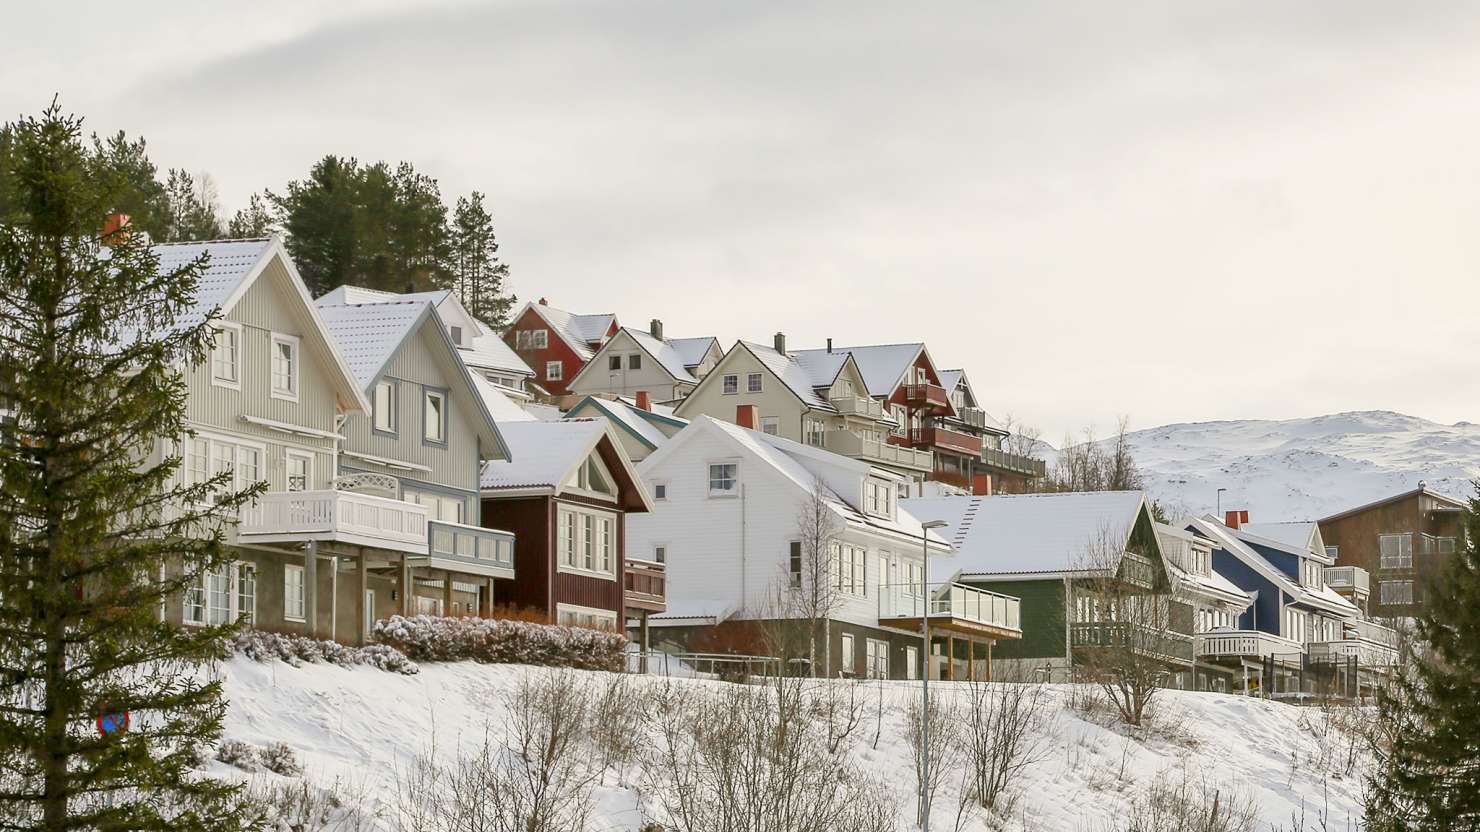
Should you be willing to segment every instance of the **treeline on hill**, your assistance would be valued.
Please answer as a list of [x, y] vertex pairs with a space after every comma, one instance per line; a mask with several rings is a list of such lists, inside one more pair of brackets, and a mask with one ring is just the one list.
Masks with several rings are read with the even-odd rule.
[[[327, 154], [312, 166], [305, 177], [289, 182], [281, 191], [263, 190], [229, 218], [223, 213], [212, 177], [176, 168], [160, 171], [148, 156], [146, 141], [120, 132], [106, 137], [90, 136], [90, 163], [122, 182], [110, 208], [129, 217], [131, 226], [158, 242], [254, 237], [280, 232], [308, 288], [316, 297], [343, 283], [392, 292], [454, 289], [470, 312], [494, 328], [502, 328], [516, 299], [508, 290], [509, 267], [498, 258], [499, 247], [484, 194], [474, 190], [448, 207], [436, 179], [417, 171], [410, 162], [363, 164], [356, 159]], [[9, 168], [15, 140], [10, 127], [0, 128], [0, 167]], [[10, 212], [14, 189], [0, 183], [0, 217]]]

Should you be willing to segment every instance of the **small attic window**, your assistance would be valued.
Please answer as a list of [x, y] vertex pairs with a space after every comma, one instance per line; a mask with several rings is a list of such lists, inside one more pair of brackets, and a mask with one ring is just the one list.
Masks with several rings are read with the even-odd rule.
[[455, 345], [462, 345], [463, 341], [462, 334], [462, 328], [459, 326], [451, 326], [449, 327], [451, 339]]

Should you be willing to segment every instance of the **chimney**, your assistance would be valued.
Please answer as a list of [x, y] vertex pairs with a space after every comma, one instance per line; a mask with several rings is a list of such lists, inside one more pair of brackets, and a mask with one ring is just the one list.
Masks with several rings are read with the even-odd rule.
[[1241, 525], [1249, 522], [1249, 514], [1248, 510], [1230, 510], [1225, 512], [1225, 525], [1232, 529], [1239, 529]]
[[830, 337], [826, 339], [826, 351], [829, 355], [833, 352], [833, 339]]
[[777, 332], [774, 336], [773, 342], [775, 351], [783, 355], [787, 355], [786, 344], [786, 338], [784, 334], [785, 333]]
[[758, 406], [754, 405], [738, 405], [737, 407], [735, 423], [741, 427], [752, 430], [757, 430], [759, 422], [758, 410]]
[[101, 235], [101, 244], [109, 246], [124, 242], [128, 239], [131, 219], [127, 214], [116, 213], [108, 215], [105, 219]]
[[538, 305], [547, 306], [548, 304], [547, 299], [541, 296], [538, 301]]
[[636, 407], [641, 410], [646, 411], [651, 411], [651, 402], [650, 393], [644, 389], [636, 392]]
[[655, 339], [661, 341], [663, 340], [663, 325], [661, 320], [655, 318], [650, 321], [650, 335]]

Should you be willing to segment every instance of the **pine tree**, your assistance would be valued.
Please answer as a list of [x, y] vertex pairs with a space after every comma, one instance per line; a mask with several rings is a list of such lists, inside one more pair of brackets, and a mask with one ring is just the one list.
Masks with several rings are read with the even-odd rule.
[[1380, 693], [1377, 750], [1381, 766], [1371, 784], [1367, 814], [1368, 828], [1374, 832], [1473, 832], [1480, 829], [1480, 485], [1478, 481], [1465, 518], [1466, 545], [1428, 586], [1428, 598], [1417, 620], [1417, 633], [1423, 647], [1406, 670], [1397, 676], [1390, 690]]
[[220, 218], [215, 189], [209, 177], [204, 175], [198, 180], [186, 171], [172, 168], [168, 172], [165, 190], [167, 216], [165, 225], [157, 237], [162, 242], [220, 239], [224, 232]]
[[[237, 787], [191, 772], [220, 733], [225, 706], [219, 684], [202, 671], [220, 652], [231, 625], [184, 630], [162, 621], [162, 606], [198, 585], [204, 571], [230, 562], [221, 532], [225, 518], [259, 490], [232, 492], [226, 471], [203, 483], [180, 485], [175, 444], [186, 435], [184, 382], [178, 368], [207, 358], [214, 316], [191, 311], [204, 259], [164, 273], [142, 234], [114, 234], [105, 247], [98, 235], [106, 217], [131, 195], [130, 169], [110, 169], [106, 155], [82, 142], [79, 119], [61, 114], [54, 103], [43, 115], [14, 122], [10, 164], [0, 175], [14, 199], [0, 222], [0, 384], [6, 412], [0, 455], [0, 830], [235, 830], [254, 824]], [[129, 712], [128, 731], [101, 738], [93, 724], [102, 714]]]
[[145, 139], [131, 140], [121, 131], [104, 139], [92, 135], [92, 152], [88, 158], [88, 164], [98, 178], [107, 178], [114, 182], [111, 206], [113, 211], [130, 216], [131, 228], [147, 233], [157, 240], [165, 240], [169, 222], [169, 199], [164, 187], [158, 180], [158, 170], [148, 156]]
[[251, 194], [247, 208], [236, 211], [228, 225], [227, 236], [231, 238], [243, 238], [264, 237], [274, 232], [275, 220], [268, 206], [266, 194]]
[[474, 190], [470, 196], [458, 198], [452, 221], [452, 267], [459, 299], [472, 315], [497, 331], [508, 326], [508, 316], [517, 299], [511, 294], [505, 294], [509, 267], [497, 257], [499, 247], [494, 232], [492, 218], [483, 204], [484, 195]]

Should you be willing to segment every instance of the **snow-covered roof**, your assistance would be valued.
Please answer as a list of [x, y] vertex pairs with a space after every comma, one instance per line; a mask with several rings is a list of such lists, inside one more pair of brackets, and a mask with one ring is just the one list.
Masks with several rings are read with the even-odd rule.
[[436, 305], [446, 299], [451, 291], [444, 289], [405, 293], [397, 293], [345, 284], [331, 290], [318, 298], [318, 303], [343, 304], [361, 304], [406, 301], [425, 301]]
[[1284, 521], [1278, 522], [1245, 523], [1241, 525], [1240, 530], [1279, 543], [1303, 553], [1309, 551], [1319, 537], [1318, 523], [1312, 521]]
[[434, 307], [428, 300], [386, 302], [382, 301], [363, 304], [333, 303], [327, 294], [315, 303], [323, 322], [345, 355], [346, 361], [362, 388], [368, 388], [377, 378], [405, 339]]
[[741, 340], [740, 344], [749, 351], [809, 407], [827, 410], [834, 408], [818, 394], [816, 388], [830, 384], [830, 378], [826, 381], [818, 381], [809, 369], [798, 361], [793, 354], [783, 354], [770, 347]]
[[[856, 362], [868, 388], [870, 396], [887, 397], [894, 392], [925, 347], [924, 343], [907, 343], [905, 344], [873, 345], [833, 348], [831, 354], [835, 356], [851, 354]], [[816, 353], [828, 354], [827, 349], [794, 351], [793, 355], [813, 360]]]
[[708, 600], [685, 598], [668, 598], [665, 611], [651, 613], [648, 619], [651, 626], [687, 626], [695, 624], [718, 624], [728, 619], [733, 611], [733, 601]]
[[832, 386], [850, 357], [847, 353], [829, 352], [825, 350], [807, 350], [790, 353], [791, 359], [805, 371], [813, 386], [819, 388]]
[[[676, 415], [674, 407], [658, 403], [651, 402], [647, 414], [668, 421], [676, 426], [681, 427], [688, 424], [688, 420]], [[631, 397], [619, 396], [618, 399], [633, 409], [637, 409], [637, 402]]]
[[942, 387], [949, 392], [954, 390], [961, 381], [964, 376], [964, 370], [960, 369], [949, 369], [945, 370], [940, 370], [938, 374]]
[[675, 380], [696, 385], [700, 380], [692, 373], [690, 368], [698, 365], [714, 338], [692, 338], [659, 340], [646, 331], [629, 327], [624, 327], [620, 330], [625, 333], [646, 352]]
[[[1235, 603], [1242, 603], [1245, 607], [1252, 602], [1250, 596], [1214, 569], [1208, 576], [1193, 571], [1190, 564], [1183, 560], [1191, 551], [1194, 541], [1201, 537], [1188, 530], [1167, 524], [1155, 523], [1154, 528], [1160, 542], [1165, 566], [1175, 585], [1182, 586]], [[1202, 537], [1203, 545], [1212, 546], [1212, 542]]]
[[1214, 517], [1209, 516], [1189, 521], [1189, 525], [1198, 533], [1213, 540], [1215, 547], [1231, 554], [1300, 603], [1325, 609], [1338, 615], [1352, 617], [1360, 616], [1360, 609], [1323, 583], [1319, 589], [1313, 589], [1302, 585], [1255, 550], [1233, 530]]
[[534, 421], [536, 417], [532, 415], [507, 395], [496, 385], [475, 372], [472, 376], [475, 388], [482, 399], [486, 408], [497, 424], [503, 425], [508, 422]]
[[921, 520], [943, 520], [949, 525], [943, 530], [958, 552], [932, 568], [932, 580], [948, 579], [948, 568], [966, 575], [1020, 575], [1094, 571], [1105, 567], [1087, 561], [1101, 555], [1093, 550], [1104, 540], [1113, 540], [1125, 545], [1144, 506], [1145, 498], [1141, 491], [1112, 491], [1106, 492], [910, 498], [900, 503]]
[[1325, 523], [1336, 520], [1383, 505], [1418, 495], [1428, 496], [1441, 502], [1450, 504], [1453, 509], [1465, 509], [1469, 506], [1466, 501], [1456, 497], [1436, 491], [1422, 483], [1416, 488], [1351, 508], [1323, 518], [1318, 522]]
[[543, 318], [583, 361], [587, 361], [596, 353], [591, 344], [601, 342], [617, 318], [611, 313], [587, 314], [572, 313], [538, 302], [530, 302], [515, 318], [522, 316], [525, 310], [532, 309]]
[[667, 339], [667, 343], [678, 353], [685, 367], [690, 368], [696, 367], [701, 364], [712, 347], [718, 345], [718, 339], [712, 336], [701, 336], [685, 338]]
[[[599, 414], [611, 420], [619, 429], [632, 435], [649, 448], [655, 449], [668, 440], [668, 436], [638, 414], [636, 407], [630, 407], [622, 401], [614, 401], [592, 396], [588, 396], [568, 411], [565, 418], [588, 417]], [[593, 409], [597, 414], [589, 413]]]
[[535, 373], [517, 353], [505, 343], [501, 337], [486, 325], [480, 321], [476, 322], [477, 332], [470, 334], [467, 344], [459, 345], [459, 353], [468, 366], [484, 369], [506, 372], [530, 378], [534, 377]]
[[513, 460], [488, 462], [483, 467], [479, 485], [486, 489], [546, 487], [559, 488], [568, 480], [571, 474], [588, 456], [607, 430], [605, 423], [598, 419], [549, 422], [533, 420], [509, 422], [500, 427], [513, 454]]

